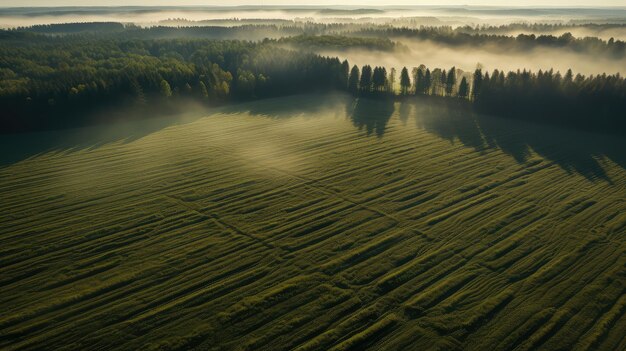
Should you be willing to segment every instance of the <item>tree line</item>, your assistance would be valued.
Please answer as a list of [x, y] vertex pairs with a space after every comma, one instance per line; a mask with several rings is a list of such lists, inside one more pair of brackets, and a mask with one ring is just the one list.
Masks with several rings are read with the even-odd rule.
[[315, 91], [346, 91], [356, 96], [385, 98], [417, 96], [444, 97], [471, 104], [477, 110], [501, 116], [542, 121], [591, 129], [625, 133], [626, 83], [619, 74], [584, 76], [568, 71], [564, 74], [552, 71], [495, 71], [488, 73], [479, 69], [469, 73], [455, 67], [445, 69], [420, 66], [412, 68], [403, 67], [398, 74], [394, 68], [365, 65], [359, 68], [336, 58], [280, 48], [273, 39], [257, 42], [230, 40], [182, 39], [167, 40], [109, 39], [94, 40], [81, 36], [52, 37], [13, 31], [0, 31], [0, 108], [3, 112], [0, 121], [2, 131], [27, 130], [72, 125], [83, 122], [90, 111], [125, 105], [154, 106], [178, 99], [189, 98], [213, 104]]
[[216, 104], [234, 100], [243, 100], [325, 90], [346, 89], [347, 83], [346, 65], [335, 58], [278, 48], [267, 42], [227, 41], [183, 39], [169, 40], [126, 40], [103, 39], [95, 41], [84, 37], [44, 37], [28, 34], [26, 40], [20, 33], [12, 33], [0, 40], [0, 101], [2, 129], [6, 131], [55, 127], [77, 123], [91, 110], [122, 105], [151, 105], [172, 99], [191, 98]]
[[[423, 26], [419, 28], [404, 26], [379, 25], [370, 23], [319, 23], [307, 21], [289, 21], [282, 24], [277, 24], [268, 19], [267, 23], [261, 22], [253, 24], [234, 23], [228, 26], [212, 25], [184, 25], [177, 27], [159, 25], [145, 28], [131, 24], [109, 23], [73, 23], [42, 25], [27, 27], [20, 27], [10, 30], [23, 33], [38, 33], [48, 35], [80, 35], [93, 38], [126, 39], [186, 39], [255, 40], [259, 41], [267, 38], [276, 39], [303, 36], [293, 41], [312, 41], [311, 44], [320, 45], [326, 40], [329, 45], [339, 46], [336, 42], [340, 39], [353, 46], [361, 37], [369, 41], [359, 46], [375, 49], [389, 50], [392, 46], [388, 38], [410, 38], [435, 42], [449, 46], [496, 47], [500, 50], [526, 51], [534, 48], [543, 47], [566, 49], [578, 52], [596, 53], [618, 58], [626, 57], [626, 42], [612, 38], [605, 40], [595, 37], [576, 38], [570, 32], [557, 36], [549, 34], [536, 35], [522, 33], [516, 36], [509, 36], [507, 32], [557, 29], [557, 25], [527, 25], [513, 24], [497, 27], [464, 27], [454, 28], [447, 26]], [[587, 25], [579, 27], [591, 29], [617, 28], [609, 25]], [[380, 37], [388, 42], [375, 42]], [[576, 26], [562, 27], [576, 30]], [[327, 36], [324, 40], [315, 36]]]
[[348, 91], [358, 95], [386, 95], [446, 97], [470, 102], [476, 110], [494, 115], [562, 125], [590, 130], [597, 130], [626, 134], [626, 80], [618, 74], [610, 75], [604, 74], [584, 76], [580, 74], [574, 75], [571, 69], [564, 74], [552, 70], [534, 72], [527, 70], [521, 70], [505, 72], [496, 69], [491, 74], [478, 68], [472, 73], [453, 67], [447, 70], [439, 68], [431, 69], [423, 65], [414, 68], [410, 71], [404, 66], [400, 72], [398, 92], [394, 89], [395, 69], [388, 76], [385, 68], [366, 65], [360, 69], [356, 66], [352, 67], [349, 76]]
[[558, 36], [547, 34], [538, 35], [521, 33], [516, 36], [468, 32], [443, 26], [445, 27], [423, 27], [418, 29], [403, 27], [378, 28], [374, 27], [356, 31], [352, 35], [357, 36], [395, 38], [408, 38], [431, 41], [449, 46], [467, 46], [476, 47], [488, 45], [503, 50], [527, 51], [534, 48], [540, 47], [566, 49], [578, 52], [586, 52], [607, 55], [618, 58], [626, 56], [626, 42], [612, 38], [605, 40], [595, 37], [576, 38], [568, 32]]
[[577, 23], [571, 21], [568, 23], [528, 23], [524, 22], [499, 25], [482, 25], [470, 26], [468, 25], [454, 28], [454, 31], [475, 34], [483, 33], [484, 34], [507, 34], [513, 32], [544, 32], [542, 33], [575, 31], [583, 29], [595, 34], [599, 34], [605, 31], [626, 29], [626, 24], [622, 23]]

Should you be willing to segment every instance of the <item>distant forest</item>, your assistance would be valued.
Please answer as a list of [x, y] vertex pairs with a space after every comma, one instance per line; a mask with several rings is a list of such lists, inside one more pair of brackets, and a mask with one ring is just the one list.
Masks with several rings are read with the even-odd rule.
[[[144, 29], [109, 23], [105, 24], [75, 24], [35, 27], [32, 32], [25, 29], [0, 31], [0, 108], [3, 112], [0, 126], [3, 132], [20, 131], [73, 126], [90, 122], [87, 117], [90, 113], [121, 106], [143, 106], [147, 109], [165, 105], [177, 100], [189, 99], [214, 105], [232, 101], [256, 99], [317, 91], [344, 91], [355, 95], [376, 98], [409, 98], [416, 95], [450, 99], [494, 115], [552, 123], [573, 127], [626, 134], [626, 81], [619, 75], [605, 75], [583, 76], [570, 71], [564, 72], [544, 71], [484, 72], [480, 69], [469, 73], [455, 68], [429, 68], [417, 63], [415, 68], [392, 69], [367, 65], [357, 67], [333, 57], [325, 57], [302, 50], [293, 50], [283, 45], [322, 46], [352, 45], [379, 50], [394, 44], [387, 39], [325, 35], [321, 36], [301, 35], [280, 39], [267, 39], [259, 41], [153, 38], [155, 32], [208, 31], [202, 27], [180, 29], [163, 27]], [[616, 41], [600, 42], [608, 50], [625, 43]], [[388, 29], [389, 33], [413, 35], [419, 31]], [[50, 33], [61, 30], [71, 34], [59, 35]], [[237, 29], [227, 28], [222, 30], [245, 30], [245, 26]]]
[[550, 35], [520, 34], [515, 36], [475, 33], [467, 33], [460, 29], [455, 30], [450, 27], [426, 27], [418, 29], [392, 27], [387, 29], [373, 28], [363, 29], [352, 34], [356, 36], [395, 38], [401, 37], [422, 40], [426, 40], [451, 46], [469, 46], [473, 47], [490, 45], [500, 50], [508, 50], [525, 51], [535, 48], [557, 48], [566, 49], [577, 52], [593, 52], [597, 54], [608, 55], [615, 57], [624, 57], [626, 53], [626, 42], [614, 39], [604, 40], [594, 37], [575, 38], [570, 32], [558, 36]]
[[514, 23], [496, 26], [464, 26], [456, 28], [454, 31], [475, 34], [506, 34], [517, 31], [524, 32], [545, 32], [543, 33], [574, 31], [582, 29], [586, 29], [590, 32], [594, 32], [599, 33], [615, 29], [626, 29], [626, 24], [610, 23], [601, 24], [595, 23], [575, 23], [575, 21], [571, 21], [567, 24], [559, 23]]
[[[48, 34], [46, 35], [90, 34], [99, 38], [108, 37], [118, 39], [165, 39], [186, 38], [236, 40], [262, 40], [266, 38], [275, 39], [296, 36], [307, 38], [314, 36], [365, 38], [370, 42], [366, 45], [372, 45], [377, 38], [390, 43], [376, 43], [387, 51], [394, 44], [388, 39], [405, 38], [428, 41], [453, 46], [483, 46], [496, 47], [500, 50], [514, 50], [521, 51], [536, 48], [555, 48], [566, 49], [577, 52], [589, 52], [620, 58], [626, 57], [626, 41], [612, 39], [604, 40], [594, 37], [575, 38], [571, 33], [565, 33], [558, 36], [547, 34], [542, 35], [528, 34], [520, 34], [516, 36], [505, 35], [507, 31], [523, 30], [532, 31], [554, 31], [558, 28], [571, 29], [584, 28], [596, 31], [624, 28], [626, 31], [626, 25], [607, 24], [603, 25], [533, 25], [515, 24], [497, 27], [464, 27], [454, 28], [446, 26], [411, 28], [386, 25], [376, 25], [369, 23], [321, 23], [286, 21], [281, 24], [270, 21], [258, 20], [256, 24], [242, 24], [233, 20], [230, 26], [189, 26], [186, 21], [184, 26], [175, 27], [167, 26], [158, 26], [146, 28], [133, 25], [116, 23], [75, 23], [44, 25], [12, 29], [16, 32]], [[229, 24], [222, 21], [222, 25]]]

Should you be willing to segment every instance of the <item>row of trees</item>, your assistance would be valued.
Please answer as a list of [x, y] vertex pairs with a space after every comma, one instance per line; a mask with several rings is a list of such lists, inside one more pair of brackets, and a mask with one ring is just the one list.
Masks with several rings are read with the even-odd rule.
[[[456, 78], [464, 72], [453, 67], [449, 71], [437, 68], [432, 71], [423, 65], [413, 69], [411, 74], [405, 66], [401, 69], [399, 80], [400, 95], [418, 95], [457, 96], [467, 98], [469, 93], [469, 87], [468, 80], [463, 76], [459, 83]], [[371, 66], [365, 65], [360, 69], [356, 66], [352, 67], [349, 76], [348, 90], [353, 93], [366, 94], [395, 94], [395, 69], [392, 68], [388, 76], [386, 67], [376, 67], [372, 70]]]
[[[605, 74], [592, 76], [574, 75], [570, 69], [563, 75], [552, 70], [533, 72], [527, 70], [504, 72], [496, 69], [491, 74], [479, 68], [472, 73], [463, 71], [454, 67], [448, 70], [436, 68], [432, 70], [421, 64], [410, 72], [405, 66], [400, 72], [399, 83], [399, 94], [403, 96], [413, 95], [451, 97], [469, 101], [479, 111], [501, 116], [544, 122], [582, 128], [622, 133], [626, 133], [626, 80], [618, 74], [610, 75]], [[366, 65], [360, 69], [353, 65], [349, 75], [348, 90], [357, 95], [394, 95], [396, 92], [394, 88], [395, 72], [388, 76], [385, 68]]]
[[[387, 94], [393, 93], [393, 87], [396, 73], [394, 68], [391, 69], [390, 74], [387, 73], [387, 69], [384, 67], [375, 67], [373, 68], [369, 65], [364, 65], [360, 71], [357, 66], [353, 66], [348, 77], [348, 91], [356, 95]], [[346, 60], [343, 64], [347, 64]]]
[[574, 76], [571, 70], [562, 75], [551, 70], [534, 72], [527, 71], [483, 73], [481, 68], [472, 73], [453, 67], [449, 69], [431, 68], [421, 65], [412, 69], [402, 68], [396, 83], [396, 70], [378, 66], [351, 67], [347, 61], [296, 51], [277, 48], [273, 41], [256, 42], [201, 40], [93, 40], [79, 36], [59, 37], [28, 36], [27, 40], [15, 32], [0, 38], [0, 126], [4, 131], [42, 128], [80, 123], [90, 111], [124, 104], [153, 105], [176, 98], [189, 98], [214, 103], [277, 96], [314, 91], [341, 90], [364, 96], [420, 95], [450, 97], [471, 101], [478, 110], [502, 116], [550, 121], [555, 123], [626, 132], [624, 113], [626, 109], [626, 83], [620, 75]]
[[527, 70], [506, 72], [495, 70], [490, 74], [478, 69], [473, 73], [472, 88], [472, 99], [475, 107], [480, 111], [500, 116], [511, 117], [576, 127], [588, 130], [600, 130], [618, 133], [626, 133], [626, 80], [618, 74], [612, 75], [607, 74], [584, 76], [579, 74], [574, 75], [570, 69], [563, 75], [552, 70], [533, 72]]

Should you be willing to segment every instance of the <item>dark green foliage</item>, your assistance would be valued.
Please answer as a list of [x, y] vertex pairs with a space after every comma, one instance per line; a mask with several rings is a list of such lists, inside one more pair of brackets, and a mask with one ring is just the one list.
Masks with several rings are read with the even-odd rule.
[[482, 79], [483, 81], [482, 70], [479, 68], [477, 68], [474, 73], [473, 79], [472, 82], [472, 95], [474, 100], [476, 100], [481, 92], [482, 86]]
[[339, 81], [340, 85], [347, 89], [349, 81], [350, 69], [349, 62], [346, 60], [344, 60], [341, 65], [341, 68], [339, 72]]
[[496, 71], [488, 79], [488, 74], [482, 75], [479, 69], [475, 73], [474, 93], [475, 106], [478, 110], [506, 117], [512, 117], [586, 129], [608, 131], [614, 133], [626, 133], [626, 81], [618, 75], [593, 75], [586, 77], [579, 75], [573, 80], [570, 70], [563, 79], [559, 73], [551, 70], [534, 73], [527, 70], [505, 73]]
[[447, 76], [445, 68], [444, 70], [442, 70], [440, 75], [439, 77], [440, 81], [439, 82], [439, 87], [440, 93], [443, 97], [445, 94], [445, 93], [447, 82]]
[[[477, 110], [500, 116], [531, 120], [585, 129], [599, 130], [615, 133], [626, 133], [626, 119], [623, 114], [626, 109], [626, 80], [619, 75], [573, 76], [572, 70], [568, 70], [564, 76], [552, 70], [534, 73], [526, 70], [506, 73], [495, 69], [492, 74], [482, 72], [481, 68], [476, 68], [471, 80], [471, 92], [469, 88], [468, 78], [463, 72], [453, 67], [447, 72], [438, 68], [433, 70], [436, 85], [432, 89], [432, 95], [456, 96], [471, 100]], [[421, 66], [415, 70], [415, 93], [430, 95], [431, 74], [429, 69]], [[457, 73], [462, 77], [457, 91], [456, 81]]]
[[201, 98], [214, 103], [222, 103], [231, 99], [245, 99], [277, 96], [317, 90], [335, 89], [346, 90], [348, 82], [347, 71], [348, 61], [341, 63], [338, 59], [281, 49], [268, 42], [255, 43], [240, 41], [186, 40], [123, 40], [106, 39], [92, 40], [82, 36], [49, 37], [12, 31], [8, 37], [0, 40], [0, 107], [3, 111], [1, 123], [3, 131], [38, 129], [86, 123], [90, 112], [120, 105], [162, 103], [165, 98]]
[[425, 94], [425, 82], [424, 78], [425, 71], [423, 65], [420, 66], [420, 67], [415, 70], [414, 79], [415, 89], [415, 93], [418, 94]]
[[474, 34], [466, 33], [464, 28], [457, 30], [445, 26], [441, 27], [424, 27], [417, 29], [403, 27], [367, 28], [352, 34], [369, 37], [394, 38], [411, 38], [425, 40], [450, 46], [460, 46], [483, 47], [489, 51], [496, 47], [498, 51], [509, 50], [524, 52], [539, 47], [559, 48], [579, 52], [591, 52], [595, 54], [604, 54], [616, 57], [623, 57], [626, 53], [626, 42], [618, 40], [610, 40], [606, 41], [595, 37], [576, 38], [570, 33], [566, 33], [559, 36], [549, 35], [520, 34], [516, 37], [504, 35], [484, 34]]
[[408, 71], [406, 67], [403, 67], [400, 78], [401, 93], [404, 95], [407, 95], [411, 85], [411, 82]]
[[[172, 96], [172, 92], [171, 88], [169, 84], [166, 80], [162, 80], [160, 84], [160, 92], [163, 97], [168, 98]], [[76, 89], [74, 88], [73, 88], [71, 89]]]
[[[96, 33], [100, 34], [107, 33], [113, 33], [117, 34], [125, 31], [126, 28], [123, 24], [114, 22], [99, 22], [97, 23], [62, 23], [42, 25], [37, 25], [27, 28], [21, 28], [24, 30], [37, 33], [60, 34], [92, 33]], [[134, 28], [134, 26], [128, 26], [128, 28]]]
[[358, 93], [359, 89], [360, 72], [358, 67], [356, 65], [352, 67], [350, 74], [348, 85], [348, 89], [351, 93], [356, 94]]
[[[3, 113], [0, 123], [3, 132], [70, 126], [88, 123], [90, 113], [126, 105], [154, 106], [183, 98], [192, 98], [214, 104], [237, 100], [272, 97], [304, 92], [339, 89], [362, 94], [393, 95], [396, 70], [365, 65], [361, 71], [355, 66], [350, 70], [349, 61], [281, 48], [280, 43], [358, 43], [377, 42], [358, 38], [330, 36], [302, 36], [281, 40], [266, 39], [260, 42], [228, 40], [182, 39], [145, 39], [158, 36], [153, 33], [178, 33], [176, 28], [160, 28], [144, 29], [132, 26], [120, 27], [115, 24], [74, 24], [67, 25], [0, 31], [0, 107]], [[505, 73], [497, 70], [489, 74], [477, 68], [472, 77], [453, 67], [448, 71], [437, 69], [431, 70], [422, 65], [413, 70], [414, 87], [406, 67], [400, 73], [400, 93], [406, 96], [411, 90], [420, 95], [457, 96], [471, 100], [479, 110], [499, 115], [616, 132], [624, 131], [625, 92], [624, 79], [618, 75], [576, 76], [570, 69], [563, 75], [552, 71], [532, 73], [527, 71]], [[327, 30], [347, 27], [312, 25], [308, 30]], [[56, 33], [61, 30], [66, 35], [38, 34], [32, 32]], [[567, 36], [558, 40], [578, 41]], [[445, 33], [427, 29], [426, 33]], [[291, 29], [281, 27], [282, 34]], [[613, 40], [609, 45], [622, 45]], [[201, 28], [211, 33], [212, 28]], [[143, 39], [131, 39], [134, 35]]]
[[432, 82], [432, 78], [430, 69], [426, 69], [426, 71], [424, 77], [424, 93], [427, 94], [428, 94], [431, 88]]
[[359, 48], [371, 50], [392, 51], [396, 48], [396, 44], [387, 38], [365, 37], [353, 37], [337, 35], [323, 35], [319, 36], [315, 35], [301, 35], [297, 36], [281, 38], [278, 42], [292, 44], [304, 49], [312, 51], [320, 49], [324, 49], [345, 50], [353, 48]]
[[452, 96], [454, 92], [454, 90], [456, 83], [456, 68], [452, 67], [448, 73], [448, 74], [446, 82], [446, 95], [448, 96]]
[[361, 71], [361, 76], [359, 86], [362, 93], [368, 94], [372, 92], [372, 70], [371, 66], [367, 65], [364, 65]]
[[373, 71], [372, 79], [372, 83], [374, 92], [381, 93], [386, 91], [387, 81], [387, 72], [385, 68], [383, 67], [375, 67]]
[[464, 76], [461, 80], [459, 87], [458, 96], [462, 98], [467, 98], [468, 94], [468, 86], [467, 81], [465, 77]]
[[[516, 37], [507, 35], [513, 32], [561, 32], [570, 28], [574, 31], [581, 28], [599, 32], [624, 28], [624, 24], [610, 24], [600, 25], [588, 24], [580, 25], [514, 24], [497, 27], [460, 27], [455, 29], [445, 26], [413, 28], [403, 27], [392, 27], [367, 23], [327, 23], [299, 22], [271, 19], [242, 20], [238, 19], [192, 21], [176, 19], [162, 22], [174, 26], [157, 26], [146, 28], [133, 25], [116, 23], [70, 23], [18, 28], [10, 32], [22, 35], [32, 33], [43, 33], [49, 35], [81, 35], [113, 39], [165, 39], [184, 38], [242, 40], [263, 40], [269, 37], [272, 42], [278, 41], [295, 45], [308, 50], [312, 48], [344, 50], [346, 48], [361, 48], [387, 51], [391, 51], [402, 47], [388, 38], [411, 38], [430, 41], [450, 46], [464, 46], [481, 47], [486, 50], [511, 50], [523, 52], [540, 47], [567, 49], [573, 51], [606, 54], [617, 58], [626, 56], [626, 42], [614, 39], [604, 40], [595, 37], [575, 38], [569, 32], [558, 36], [547, 34], [540, 35], [530, 34], [521, 34]], [[2, 31], [0, 37], [6, 36], [8, 32]]]

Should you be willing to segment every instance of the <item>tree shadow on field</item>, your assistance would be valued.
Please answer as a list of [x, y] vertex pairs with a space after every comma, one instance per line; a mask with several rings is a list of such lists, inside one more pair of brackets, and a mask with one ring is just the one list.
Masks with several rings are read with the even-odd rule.
[[299, 116], [316, 118], [322, 113], [335, 113], [336, 118], [345, 118], [344, 112], [345, 106], [351, 104], [352, 98], [346, 94], [323, 94], [306, 94], [236, 103], [215, 108], [189, 100], [183, 100], [172, 103], [169, 109], [130, 107], [117, 108], [89, 116], [89, 125], [62, 129], [0, 135], [0, 169], [30, 158], [52, 153], [69, 153], [84, 150], [93, 150], [105, 145], [117, 142], [129, 143], [169, 127], [190, 123], [215, 113], [232, 114], [248, 113], [252, 115], [275, 119], [285, 119]]
[[243, 113], [248, 113], [254, 116], [260, 116], [273, 119], [286, 119], [296, 117], [303, 117], [318, 118], [320, 113], [329, 113], [334, 115], [340, 117], [344, 105], [350, 104], [351, 98], [349, 95], [341, 93], [321, 93], [315, 94], [311, 94], [293, 95], [293, 96], [264, 99], [226, 106], [221, 109], [222, 113], [237, 115]]
[[368, 136], [374, 134], [379, 138], [383, 137], [388, 123], [394, 111], [394, 100], [386, 97], [376, 98], [377, 97], [367, 98], [356, 98], [351, 104], [346, 105], [346, 113], [350, 118], [354, 126], [361, 130], [365, 130]]
[[444, 101], [431, 101], [419, 98], [412, 101], [402, 103], [412, 105], [417, 126], [451, 142], [457, 141], [480, 152], [489, 149], [498, 148], [515, 159], [519, 163], [525, 163], [535, 153], [548, 160], [552, 161], [569, 173], [579, 174], [590, 180], [598, 180], [611, 181], [601, 163], [605, 159], [609, 159], [626, 170], [626, 138], [621, 136], [607, 135], [576, 130], [561, 127], [475, 113], [467, 106], [448, 104]]
[[0, 135], [0, 169], [27, 159], [50, 153], [69, 153], [84, 150], [94, 150], [102, 146], [117, 142], [129, 143], [171, 126], [189, 123], [201, 118], [207, 112], [201, 113], [197, 104], [180, 103], [181, 108], [155, 115], [144, 111], [140, 112], [137, 108], [121, 108], [117, 110], [92, 116], [93, 124], [72, 128], [38, 131], [32, 132]]
[[95, 149], [107, 144], [118, 142], [129, 143], [171, 126], [189, 123], [215, 113], [236, 114], [243, 113], [275, 119], [281, 119], [294, 117], [317, 118], [322, 114], [340, 119], [349, 118], [354, 127], [383, 139], [392, 115], [397, 111], [401, 123], [406, 126], [413, 117], [418, 127], [454, 143], [459, 142], [479, 152], [497, 148], [514, 158], [520, 164], [527, 162], [534, 153], [554, 162], [567, 172], [579, 174], [592, 181], [599, 180], [612, 182], [602, 164], [603, 160], [609, 159], [626, 170], [626, 137], [600, 134], [506, 118], [489, 116], [474, 113], [468, 105], [452, 99], [420, 98], [408, 97], [400, 101], [381, 97], [366, 97], [354, 98], [346, 94], [308, 94], [280, 98], [260, 100], [212, 109], [192, 103], [182, 104], [176, 113], [170, 112], [149, 118], [137, 118], [130, 116], [138, 111], [120, 110], [113, 115], [103, 115], [99, 125], [70, 129], [17, 134], [0, 135], [0, 169], [30, 158], [49, 153], [62, 153]]
[[473, 147], [477, 151], [483, 150], [489, 146], [485, 144], [479, 129], [475, 120], [468, 117], [468, 110], [451, 106], [445, 102], [433, 100], [428, 98], [415, 102], [411, 102], [414, 106], [413, 111], [416, 123], [419, 128], [424, 129], [452, 142], [458, 140], [467, 146]]

